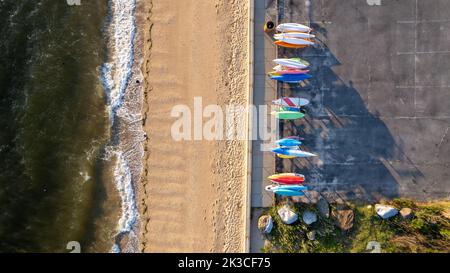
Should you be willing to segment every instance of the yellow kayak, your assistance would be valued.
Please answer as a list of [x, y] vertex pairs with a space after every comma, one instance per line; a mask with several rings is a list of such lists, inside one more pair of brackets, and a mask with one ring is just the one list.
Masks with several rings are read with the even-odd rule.
[[277, 154], [278, 157], [284, 159], [289, 159], [296, 158], [296, 156], [291, 156], [279, 154]]
[[269, 77], [276, 76], [282, 76], [282, 74], [281, 74], [277, 71], [272, 71], [268, 73]]

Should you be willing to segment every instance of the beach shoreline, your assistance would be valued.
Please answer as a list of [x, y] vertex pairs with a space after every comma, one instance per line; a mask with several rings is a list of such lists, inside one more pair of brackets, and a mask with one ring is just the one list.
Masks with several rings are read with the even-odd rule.
[[[193, 106], [194, 97], [201, 97], [203, 105], [218, 105], [224, 108], [231, 104], [249, 107], [249, 17], [250, 0], [232, 4], [225, 1], [168, 1], [154, 0], [150, 1], [138, 1], [136, 18], [138, 27], [138, 36], [143, 43], [142, 62], [141, 70], [144, 78], [144, 93], [143, 126], [147, 136], [145, 145], [144, 166], [141, 182], [137, 186], [137, 201], [140, 214], [139, 237], [141, 252], [245, 252], [247, 248], [247, 193], [248, 140], [220, 140], [174, 141], [171, 136], [171, 126], [176, 119], [171, 117], [171, 109], [177, 105]], [[243, 126], [248, 129], [248, 119]]]

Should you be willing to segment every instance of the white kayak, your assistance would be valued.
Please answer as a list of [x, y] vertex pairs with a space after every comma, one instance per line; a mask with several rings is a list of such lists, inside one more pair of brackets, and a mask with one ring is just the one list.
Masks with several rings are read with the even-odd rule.
[[278, 40], [279, 40], [284, 37], [291, 38], [303, 38], [310, 39], [315, 38], [315, 35], [309, 33], [295, 32], [290, 32], [286, 33], [279, 33], [274, 35], [274, 38]]
[[309, 67], [310, 64], [308, 62], [299, 60], [300, 59], [275, 59], [274, 62], [284, 67], [291, 68], [297, 68], [301, 69]]
[[301, 24], [295, 23], [285, 23], [278, 25], [276, 28], [277, 31], [282, 32], [311, 32], [312, 30], [313, 29], [309, 27]]
[[308, 40], [297, 38], [291, 38], [284, 36], [285, 37], [281, 37], [277, 40], [294, 45], [314, 45], [314, 42]]
[[274, 100], [271, 102], [275, 105], [290, 107], [302, 107], [307, 105], [311, 102], [309, 100], [302, 98], [283, 97], [283, 98], [276, 100]]
[[274, 69], [272, 70], [277, 71], [283, 71], [281, 70], [287, 69], [287, 68], [280, 65], [278, 65], [272, 68]]

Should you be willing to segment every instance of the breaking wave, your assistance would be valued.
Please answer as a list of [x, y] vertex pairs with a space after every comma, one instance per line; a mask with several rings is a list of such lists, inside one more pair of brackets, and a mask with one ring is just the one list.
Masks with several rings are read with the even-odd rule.
[[112, 130], [111, 143], [107, 150], [107, 157], [115, 162], [114, 171], [114, 176], [116, 187], [121, 199], [121, 216], [117, 225], [117, 231], [111, 252], [136, 252], [138, 246], [137, 229], [139, 217], [136, 201], [136, 182], [139, 181], [142, 170], [142, 159], [145, 153], [141, 142], [145, 139], [141, 123], [142, 91], [139, 83], [142, 76], [135, 61], [134, 45], [136, 33], [135, 12], [136, 0], [109, 0], [109, 22], [107, 32], [109, 34], [108, 61], [101, 66], [101, 78], [106, 95]]
[[134, 15], [136, 4], [136, 0], [110, 0], [109, 4], [110, 14], [110, 25], [109, 29], [110, 39], [110, 45], [109, 52], [113, 54], [109, 55], [110, 61], [102, 66], [102, 74], [103, 84], [106, 91], [107, 101], [113, 123], [118, 110], [122, 107], [127, 87], [131, 77], [134, 58], [134, 41], [136, 30]]

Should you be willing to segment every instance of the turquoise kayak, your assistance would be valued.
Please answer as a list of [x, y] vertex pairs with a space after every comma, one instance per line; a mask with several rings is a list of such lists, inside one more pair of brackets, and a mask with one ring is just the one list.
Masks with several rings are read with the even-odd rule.
[[296, 139], [288, 138], [283, 138], [285, 139], [281, 139], [277, 141], [276, 140], [276, 145], [277, 144], [281, 147], [297, 147], [301, 145], [302, 143], [302, 142]]
[[266, 190], [269, 191], [274, 192], [272, 193], [284, 196], [302, 196], [306, 194], [302, 191], [308, 190], [309, 189], [305, 186], [295, 185], [289, 185], [275, 186], [271, 185], [266, 187]]
[[271, 150], [273, 151], [272, 152], [283, 155], [287, 156], [306, 157], [314, 157], [318, 155], [311, 153], [297, 149], [287, 148], [275, 148]]

